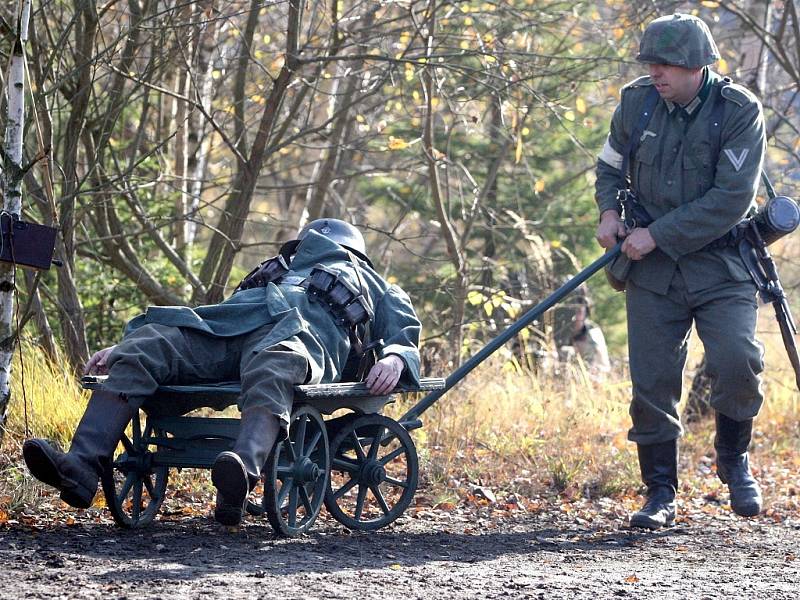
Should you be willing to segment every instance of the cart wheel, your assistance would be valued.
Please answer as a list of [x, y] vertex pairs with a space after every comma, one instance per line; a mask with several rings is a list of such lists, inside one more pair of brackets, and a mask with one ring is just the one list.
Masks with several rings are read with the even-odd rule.
[[321, 509], [328, 481], [330, 461], [327, 432], [324, 420], [316, 409], [307, 405], [300, 405], [292, 414], [288, 438], [277, 444], [267, 460], [264, 475], [264, 507], [271, 525], [278, 534], [287, 537], [294, 537], [309, 530]]
[[168, 468], [164, 466], [153, 466], [153, 438], [165, 435], [159, 430], [154, 430], [147, 420], [143, 434], [138, 413], [132, 420], [132, 434], [130, 438], [124, 432], [121, 438], [122, 452], [104, 466], [101, 481], [107, 505], [117, 525], [126, 528], [138, 528], [148, 525], [156, 516], [164, 499], [168, 476]]
[[332, 462], [329, 487], [325, 497], [325, 504], [329, 512], [340, 522], [350, 529], [363, 530], [375, 530], [391, 523], [402, 514], [409, 505], [415, 493], [418, 479], [418, 459], [414, 443], [407, 431], [397, 422], [378, 413], [358, 417], [347, 427], [342, 428], [334, 437], [331, 443]]

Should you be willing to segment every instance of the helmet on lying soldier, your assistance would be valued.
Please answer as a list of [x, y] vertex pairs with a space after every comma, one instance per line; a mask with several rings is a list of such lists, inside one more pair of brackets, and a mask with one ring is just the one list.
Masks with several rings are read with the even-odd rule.
[[351, 251], [360, 258], [371, 264], [366, 254], [366, 248], [364, 238], [358, 229], [351, 224], [339, 219], [326, 218], [312, 221], [306, 224], [300, 231], [296, 240], [303, 240], [311, 229], [327, 237], [336, 243]]
[[691, 69], [698, 68], [713, 64], [721, 57], [708, 26], [700, 18], [690, 15], [678, 13], [658, 18], [649, 23], [641, 39], [637, 62], [670, 65]]

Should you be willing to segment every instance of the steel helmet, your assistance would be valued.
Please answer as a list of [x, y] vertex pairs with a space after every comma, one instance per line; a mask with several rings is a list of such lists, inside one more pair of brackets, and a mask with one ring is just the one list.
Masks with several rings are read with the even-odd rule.
[[366, 248], [364, 238], [358, 229], [351, 224], [338, 219], [325, 218], [327, 219], [317, 219], [306, 224], [300, 231], [297, 237], [297, 241], [304, 239], [309, 231], [313, 230], [327, 237], [333, 241], [351, 251], [365, 261], [370, 262], [366, 254]]
[[714, 64], [721, 56], [708, 27], [701, 19], [691, 15], [677, 13], [653, 20], [646, 28], [641, 39], [637, 61], [645, 63], [664, 64], [692, 69]]

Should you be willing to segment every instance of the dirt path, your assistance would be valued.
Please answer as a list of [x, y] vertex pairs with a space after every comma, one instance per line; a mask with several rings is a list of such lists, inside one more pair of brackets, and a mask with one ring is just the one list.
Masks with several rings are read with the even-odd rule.
[[269, 528], [251, 521], [236, 531], [225, 530], [204, 517], [158, 522], [143, 531], [124, 531], [106, 523], [93, 523], [91, 515], [79, 518], [74, 524], [43, 528], [10, 521], [0, 528], [0, 597], [7, 598], [224, 598], [446, 598], [450, 600], [465, 598], [798, 598], [800, 594], [800, 518], [777, 523], [766, 517], [746, 521], [719, 514], [698, 520], [687, 520], [660, 534], [645, 534], [622, 528], [616, 514], [585, 524], [562, 512], [544, 512], [500, 520], [445, 513], [418, 518], [404, 517], [388, 530], [370, 534], [350, 533], [331, 521], [320, 522], [308, 536], [294, 540], [276, 539]]

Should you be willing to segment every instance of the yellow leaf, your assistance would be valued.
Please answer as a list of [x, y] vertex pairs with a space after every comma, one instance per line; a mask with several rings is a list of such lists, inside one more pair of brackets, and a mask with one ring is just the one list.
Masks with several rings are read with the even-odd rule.
[[389, 565], [389, 568], [393, 570], [401, 570], [402, 568], [403, 567], [399, 564], [396, 563], [394, 564]]
[[729, 71], [729, 67], [727, 62], [724, 58], [720, 58], [718, 62], [718, 66], [717, 70], [722, 74], [727, 74]]
[[587, 109], [586, 103], [582, 98], [578, 98], [576, 101], [576, 109], [579, 113], [584, 114], [586, 113]]
[[622, 28], [616, 28], [613, 30], [613, 34], [615, 38], [615, 39], [619, 40], [620, 39], [624, 36], [625, 30]]
[[400, 150], [404, 149], [408, 147], [408, 143], [404, 140], [400, 138], [397, 138], [393, 136], [389, 136], [388, 147], [391, 150]]
[[357, 122], [362, 123], [366, 122], [365, 121], [365, 117], [364, 116], [359, 114], [360, 115], [356, 115], [356, 118]]
[[460, 42], [460, 48], [464, 50], [465, 50], [469, 49], [470, 45], [468, 41], [465, 40]]
[[484, 295], [480, 292], [473, 290], [468, 292], [467, 296], [467, 300], [470, 305], [476, 306], [482, 303], [485, 299]]
[[263, 34], [263, 41], [265, 44], [269, 44], [271, 40], [271, 36], [269, 34], [265, 34], [264, 36]]
[[528, 136], [530, 133], [530, 131], [528, 127], [523, 127], [521, 131], [521, 135], [524, 136]]
[[567, 120], [572, 122], [575, 121], [575, 115], [574, 111], [570, 110], [569, 110], [564, 113], [564, 118]]
[[488, 301], [484, 303], [483, 307], [486, 314], [487, 314], [490, 318], [493, 313], [494, 307], [492, 303], [493, 302]]
[[715, 1], [705, 0], [700, 3], [705, 7], [710, 8], [718, 8], [719, 6], [719, 2]]
[[535, 192], [540, 193], [544, 191], [545, 187], [545, 183], [544, 181], [540, 179], [535, 182], [535, 184], [534, 188]]
[[557, 249], [561, 247], [562, 245], [562, 243], [558, 240], [552, 240], [550, 243], [550, 244], [553, 249]]

